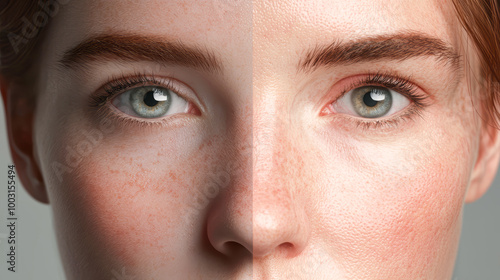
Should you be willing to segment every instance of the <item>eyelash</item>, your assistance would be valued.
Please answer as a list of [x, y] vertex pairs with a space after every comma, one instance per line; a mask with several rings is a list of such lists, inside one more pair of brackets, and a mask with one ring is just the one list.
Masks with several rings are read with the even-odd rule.
[[340, 96], [335, 100], [328, 104], [332, 104], [341, 98], [351, 90], [357, 88], [365, 86], [381, 86], [396, 91], [411, 100], [410, 108], [403, 113], [394, 118], [371, 120], [365, 120], [355, 117], [350, 117], [356, 122], [356, 126], [365, 130], [370, 129], [396, 128], [402, 121], [412, 120], [416, 116], [422, 117], [422, 111], [430, 105], [429, 96], [419, 93], [417, 86], [410, 82], [412, 77], [405, 78], [394, 75], [388, 75], [380, 73], [370, 74], [360, 79], [355, 81], [343, 89]]
[[109, 102], [111, 100], [119, 94], [123, 93], [136, 87], [142, 86], [155, 85], [163, 87], [174, 92], [191, 103], [190, 100], [181, 94], [181, 90], [175, 86], [172, 80], [164, 78], [158, 78], [153, 75], [149, 75], [142, 73], [135, 73], [133, 76], [127, 76], [123, 75], [118, 77], [113, 77], [99, 90], [90, 97], [89, 104], [90, 107], [96, 109], [99, 114], [104, 118], [113, 118], [123, 122], [126, 124], [131, 123], [143, 126], [149, 126], [153, 124], [165, 124], [165, 122], [158, 120], [149, 120], [147, 121], [136, 118], [129, 117], [122, 114], [118, 114], [112, 110], [110, 110], [110, 106], [106, 106]]
[[138, 86], [156, 85], [161, 86], [177, 93], [180, 91], [173, 84], [171, 80], [166, 80], [166, 83], [160, 80], [153, 75], [147, 75], [138, 73], [133, 76], [122, 76], [118, 78], [113, 78], [109, 81], [102, 87], [105, 93], [98, 93], [92, 96], [91, 97], [89, 106], [94, 107], [100, 107], [104, 106], [107, 102], [117, 95]]

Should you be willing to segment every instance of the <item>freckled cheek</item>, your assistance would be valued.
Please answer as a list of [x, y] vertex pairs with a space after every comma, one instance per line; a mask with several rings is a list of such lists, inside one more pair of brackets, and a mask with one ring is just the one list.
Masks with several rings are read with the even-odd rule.
[[175, 259], [181, 257], [179, 252], [186, 252], [185, 245], [190, 243], [185, 232], [193, 232], [184, 221], [184, 213], [189, 212], [193, 195], [201, 186], [206, 174], [210, 174], [208, 168], [214, 164], [207, 160], [207, 156], [216, 152], [206, 149], [195, 153], [179, 154], [147, 148], [143, 153], [125, 146], [118, 151], [104, 143], [83, 159], [75, 170], [64, 177], [65, 184], [55, 186], [55, 211], [66, 234], [73, 242], [86, 243], [96, 249], [91, 255], [99, 254], [104, 259], [111, 259], [127, 266], [152, 266], [168, 263]]

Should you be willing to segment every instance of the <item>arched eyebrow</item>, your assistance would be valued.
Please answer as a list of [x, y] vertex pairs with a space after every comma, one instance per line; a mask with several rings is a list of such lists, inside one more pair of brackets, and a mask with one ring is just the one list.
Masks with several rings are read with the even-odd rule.
[[148, 61], [152, 61], [165, 64], [186, 66], [214, 72], [218, 72], [222, 71], [222, 66], [221, 62], [213, 53], [201, 48], [187, 45], [179, 41], [167, 41], [163, 38], [134, 35], [103, 35], [90, 38], [80, 43], [64, 53], [59, 63], [66, 68], [74, 68], [93, 61], [111, 60]]
[[358, 40], [347, 42], [336, 41], [328, 45], [319, 45], [307, 51], [305, 55], [299, 62], [297, 68], [298, 72], [309, 72], [321, 67], [330, 67], [338, 65], [346, 65], [363, 62], [367, 62], [379, 60], [392, 60], [401, 61], [412, 58], [419, 57], [434, 57], [439, 61], [450, 65], [454, 71], [460, 67], [460, 57], [453, 48], [449, 46], [442, 40], [420, 34], [410, 34], [402, 34], [388, 35], [365, 38]]

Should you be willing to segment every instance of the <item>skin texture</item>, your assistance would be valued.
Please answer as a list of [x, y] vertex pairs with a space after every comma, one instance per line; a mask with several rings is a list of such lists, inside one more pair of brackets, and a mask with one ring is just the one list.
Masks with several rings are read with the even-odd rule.
[[[37, 199], [51, 204], [64, 265], [69, 279], [111, 279], [122, 272], [140, 279], [451, 279], [460, 232], [463, 204], [480, 198], [488, 188], [496, 171], [499, 153], [497, 131], [482, 125], [473, 105], [483, 93], [479, 84], [475, 52], [458, 24], [450, 4], [436, 1], [237, 1], [237, 5], [220, 1], [135, 1], [93, 0], [68, 3], [51, 22], [37, 66], [38, 83], [30, 89], [2, 79], [2, 94], [6, 99], [12, 152], [24, 186]], [[221, 61], [222, 71], [214, 72], [150, 61], [96, 60], [74, 69], [64, 69], [57, 63], [68, 49], [91, 37], [105, 34], [134, 34], [181, 42], [210, 51]], [[139, 73], [175, 78], [199, 113], [182, 113], [157, 120], [137, 120], [116, 110], [97, 110], [89, 106], [90, 95], [114, 78]], [[438, 38], [462, 57], [457, 69], [430, 55], [401, 60], [383, 59], [318, 68], [304, 73], [296, 70], [307, 50], [318, 45], [409, 33]], [[344, 90], [351, 90], [354, 80], [379, 73], [406, 78], [426, 100], [426, 105], [419, 110], [412, 104], [378, 123], [332, 110], [328, 105], [339, 100]], [[33, 100], [34, 110], [21, 114], [18, 108]], [[34, 119], [33, 129], [18, 129], [19, 124]], [[69, 168], [58, 174], [54, 164]], [[31, 100], [24, 91], [34, 92], [35, 99]], [[72, 157], [73, 151], [82, 151], [83, 156]]]

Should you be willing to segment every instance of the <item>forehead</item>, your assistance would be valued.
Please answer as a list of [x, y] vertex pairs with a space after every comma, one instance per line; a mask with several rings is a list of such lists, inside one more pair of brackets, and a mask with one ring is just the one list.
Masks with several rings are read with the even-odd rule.
[[270, 1], [266, 0], [255, 0], [254, 5], [254, 37], [269, 39], [256, 42], [265, 43], [281, 44], [293, 42], [299, 45], [315, 43], [329, 43], [333, 40], [353, 40], [358, 38], [406, 32], [417, 32], [441, 39], [453, 45], [457, 44], [456, 32], [457, 22], [451, 1], [418, 0], [420, 1], [404, 0], [318, 0], [313, 1], [301, 0]]
[[[417, 1], [405, 0], [285, 0], [281, 1], [259, 0], [236, 0], [232, 1], [220, 0], [143, 0], [139, 1], [125, 0], [87, 0], [85, 1], [72, 1], [65, 5], [63, 15], [57, 15], [54, 20], [69, 23], [64, 28], [69, 31], [102, 32], [111, 30], [132, 31], [141, 31], [145, 33], [167, 32], [173, 35], [178, 35], [194, 40], [202, 40], [208, 37], [217, 38], [227, 37], [227, 32], [252, 32], [251, 27], [252, 22], [255, 35], [277, 36], [283, 38], [292, 37], [296, 32], [323, 37], [331, 35], [351, 37], [408, 30], [423, 29], [433, 35], [446, 36], [450, 30], [445, 30], [456, 23], [451, 1], [421, 0]], [[226, 32], [221, 34], [222, 29]]]
[[[263, 43], [277, 43], [302, 45], [313, 41], [319, 43], [327, 43], [334, 39], [352, 39], [375, 35], [396, 33], [403, 31], [416, 31], [440, 38], [454, 46], [457, 42], [456, 31], [457, 23], [451, 1], [421, 0], [417, 1], [405, 0], [291, 0], [278, 1], [262, 0], [237, 0], [233, 1], [221, 0], [204, 0], [200, 1], [180, 0], [88, 0], [86, 1], [72, 1], [65, 5], [62, 12], [53, 19], [56, 32], [68, 41], [76, 42], [91, 35], [114, 32], [164, 35], [170, 39], [181, 39], [187, 43], [201, 43], [215, 49], [223, 49], [229, 47], [234, 48], [244, 44], [249, 45]], [[247, 34], [248, 40], [233, 40], [243, 35]]]
[[[249, 49], [251, 42], [252, 7], [250, 1], [238, 1], [238, 5], [234, 5], [230, 2], [214, 0], [199, 1], [181, 0], [143, 0], [139, 1], [125, 0], [87, 0], [85, 1], [68, 1], [66, 5], [61, 5], [62, 9], [52, 20], [47, 36], [50, 42], [48, 47], [50, 55], [61, 56], [63, 52], [76, 45], [86, 39], [100, 35], [121, 34], [129, 34], [160, 37], [168, 41], [180, 41], [187, 45], [193, 45], [223, 54], [234, 64], [241, 60], [241, 56], [234, 56], [228, 51], [251, 53]], [[59, 60], [59, 56], [53, 60]]]
[[220, 34], [221, 28], [228, 32], [239, 32], [245, 22], [248, 27], [251, 20], [251, 6], [249, 1], [239, 1], [241, 5], [225, 5], [216, 0], [197, 1], [183, 0], [143, 0], [139, 1], [125, 0], [88, 0], [84, 1], [72, 1], [64, 7], [64, 15], [59, 19], [69, 23], [78, 23], [78, 25], [65, 26], [69, 29], [86, 32], [127, 31], [140, 31], [146, 33], [167, 33], [173, 36], [182, 36], [194, 40], [206, 39], [208, 36], [217, 38], [227, 34]]

